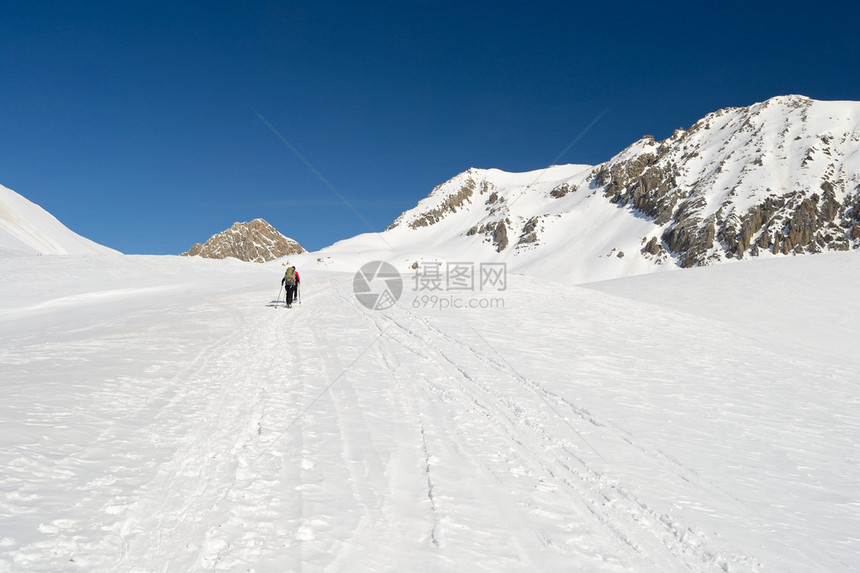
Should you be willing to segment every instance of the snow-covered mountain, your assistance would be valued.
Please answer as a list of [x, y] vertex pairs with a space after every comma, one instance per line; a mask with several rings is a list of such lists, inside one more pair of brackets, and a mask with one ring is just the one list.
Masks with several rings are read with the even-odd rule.
[[821, 102], [801, 96], [782, 96], [744, 108], [728, 108], [710, 114], [686, 130], [680, 129], [663, 142], [647, 136], [599, 166], [567, 165], [517, 175], [496, 170], [470, 169], [434, 189], [429, 196], [404, 213], [379, 237], [365, 236], [334, 246], [332, 253], [378, 248], [406, 261], [424, 258], [502, 260], [521, 272], [580, 282], [644, 273], [663, 268], [691, 267], [734, 259], [849, 250], [860, 247], [860, 102]]
[[779, 254], [843, 251], [860, 247], [860, 102], [819, 102], [798, 95], [775, 98], [747, 108], [726, 109], [710, 114], [686, 131], [680, 130], [662, 143], [646, 137], [594, 172], [589, 184], [601, 190], [603, 196], [619, 206], [630, 206], [634, 212], [648, 217], [660, 231], [646, 237], [650, 242], [641, 250], [642, 256], [661, 257], [665, 251], [683, 267], [768, 253]]
[[117, 253], [117, 251], [98, 244], [73, 232], [42, 208], [12, 190], [0, 185], [0, 256], [34, 255], [99, 254]]
[[259, 218], [249, 222], [236, 222], [228, 229], [211, 237], [203, 244], [197, 243], [188, 251], [181, 254], [185, 256], [200, 256], [206, 258], [222, 259], [232, 257], [251, 262], [262, 262], [274, 260], [286, 256], [306, 252], [299, 243], [283, 235], [263, 219]]

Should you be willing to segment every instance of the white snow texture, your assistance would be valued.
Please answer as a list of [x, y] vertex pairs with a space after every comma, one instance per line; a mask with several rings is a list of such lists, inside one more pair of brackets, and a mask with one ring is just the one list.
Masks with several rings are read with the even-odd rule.
[[4, 279], [0, 292], [0, 468], [0, 571], [851, 571], [860, 568], [858, 430], [857, 283], [860, 279], [860, 258], [853, 252], [718, 266], [611, 281], [582, 288], [521, 276], [510, 276], [503, 309], [413, 309], [406, 299], [386, 312], [367, 310], [352, 294], [352, 275], [316, 268], [311, 254], [292, 259], [302, 273], [303, 301], [290, 310], [272, 304], [283, 268], [279, 263], [259, 264], [175, 257], [19, 257], [0, 259]]

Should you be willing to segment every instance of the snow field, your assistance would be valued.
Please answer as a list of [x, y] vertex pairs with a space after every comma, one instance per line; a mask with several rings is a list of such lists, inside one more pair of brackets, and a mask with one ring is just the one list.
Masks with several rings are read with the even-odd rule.
[[[751, 282], [744, 265], [658, 275], [579, 288], [511, 275], [503, 309], [423, 311], [402, 304], [386, 312], [368, 311], [354, 299], [351, 273], [322, 270], [295, 260], [303, 277], [302, 305], [288, 310], [272, 303], [283, 266], [167, 257], [56, 258], [4, 259], [0, 289], [0, 376], [5, 397], [0, 412], [0, 571], [678, 571], [848, 571], [858, 567], [858, 444], [856, 360], [848, 345], [803, 347], [803, 333], [827, 331], [808, 314], [802, 323], [781, 323], [763, 303], [730, 311], [708, 306], [714, 284]], [[780, 291], [780, 302], [790, 308], [812, 291], [849, 318], [858, 314], [857, 303], [836, 298], [860, 269], [849, 255], [806, 258], [777, 277], [807, 276], [803, 289]], [[781, 324], [783, 344], [766, 344], [760, 325]], [[833, 338], [855, 337], [847, 320]], [[648, 297], [663, 292], [668, 303]]]

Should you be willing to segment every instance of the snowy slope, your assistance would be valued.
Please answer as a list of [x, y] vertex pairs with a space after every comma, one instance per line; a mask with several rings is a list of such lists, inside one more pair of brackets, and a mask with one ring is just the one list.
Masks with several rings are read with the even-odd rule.
[[54, 255], [77, 254], [103, 254], [116, 252], [74, 233], [43, 209], [10, 189], [0, 186], [0, 257], [5, 256], [39, 254]]
[[[679, 273], [632, 277], [627, 279], [593, 283], [584, 286], [606, 293], [718, 321], [736, 332], [736, 336], [753, 340], [760, 346], [780, 345], [786, 352], [817, 353], [839, 363], [853, 362], [859, 366], [857, 323], [860, 318], [853, 305], [841, 303], [856, 297], [860, 252], [849, 256], [833, 253], [824, 253], [809, 260], [793, 257], [783, 260], [745, 261], [741, 264], [721, 266], [716, 270], [698, 268]], [[840, 265], [844, 265], [842, 272], [832, 273]]]
[[[828, 571], [860, 569], [859, 463], [857, 324], [860, 301], [845, 290], [860, 281], [860, 258], [853, 252], [766, 262], [738, 264], [641, 277], [580, 288], [512, 274], [501, 306], [486, 310], [414, 308], [408, 287], [398, 306], [384, 312], [366, 310], [352, 294], [353, 274], [315, 268], [313, 254], [293, 257], [303, 276], [302, 305], [290, 310], [273, 306], [283, 268], [279, 262], [260, 265], [177, 257], [24, 257], [0, 259], [0, 331], [0, 571]], [[727, 291], [755, 300], [723, 312], [711, 302], [725, 300]], [[844, 341], [826, 349], [802, 341], [822, 331]], [[760, 289], [766, 275], [793, 288]], [[684, 297], [669, 303], [655, 294], [665, 289]], [[798, 311], [797, 320], [785, 320], [786, 309]]]
[[329, 256], [335, 265], [338, 259], [359, 255], [391, 261], [404, 271], [412, 263], [438, 260], [451, 261], [505, 262], [511, 272], [556, 278], [574, 283], [642, 273], [660, 269], [654, 262], [643, 258], [618, 256], [620, 252], [632, 252], [640, 248], [641, 237], [653, 228], [653, 223], [622, 210], [592, 191], [571, 192], [572, 188], [587, 184], [594, 168], [583, 165], [562, 165], [525, 173], [509, 173], [498, 170], [471, 169], [439, 186], [413, 209], [404, 213], [384, 233], [363, 235], [337, 243], [317, 253], [324, 259]]
[[332, 258], [374, 250], [377, 257], [394, 261], [399, 265], [436, 260], [501, 261], [511, 270], [573, 284], [747, 258], [766, 258], [860, 248], [860, 102], [820, 102], [801, 96], [781, 96], [744, 108], [727, 108], [708, 115], [687, 130], [680, 129], [663, 142], [647, 136], [599, 166], [567, 165], [519, 174], [472, 168], [437, 187], [413, 208], [403, 213], [385, 232], [342, 241], [322, 252]]

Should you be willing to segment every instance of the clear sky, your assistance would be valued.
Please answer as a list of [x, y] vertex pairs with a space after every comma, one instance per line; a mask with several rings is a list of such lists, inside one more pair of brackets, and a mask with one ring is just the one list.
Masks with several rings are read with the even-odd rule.
[[557, 163], [601, 163], [646, 133], [662, 139], [720, 107], [749, 105], [776, 95], [801, 94], [818, 99], [860, 100], [860, 9], [855, 2], [468, 2], [427, 1], [357, 2], [182, 1], [106, 2], [14, 0], [0, 4], [0, 183], [41, 205], [77, 233], [126, 253], [176, 254], [237, 222], [262, 217], [312, 251], [362, 232], [379, 231], [445, 180], [470, 167], [525, 171]]

